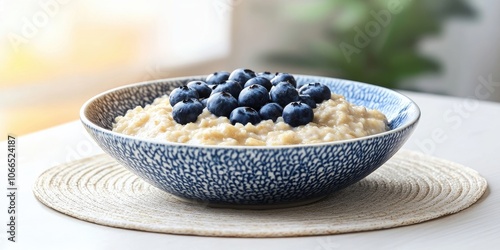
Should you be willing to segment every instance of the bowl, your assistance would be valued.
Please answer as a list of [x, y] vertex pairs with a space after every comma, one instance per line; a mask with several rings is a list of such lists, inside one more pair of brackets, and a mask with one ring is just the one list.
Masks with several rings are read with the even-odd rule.
[[346, 80], [319, 76], [295, 75], [297, 82], [319, 82], [325, 84], [335, 93], [344, 95], [347, 101], [383, 112], [387, 117], [390, 130], [379, 134], [359, 138], [333, 142], [303, 145], [271, 146], [215, 146], [193, 145], [133, 137], [111, 131], [115, 116], [124, 115], [128, 109], [152, 103], [155, 98], [169, 93], [175, 88], [194, 80], [203, 80], [207, 76], [196, 76], [156, 80], [134, 84], [113, 89], [100, 94], [87, 101], [82, 107], [80, 113], [81, 121], [88, 132], [103, 150], [121, 164], [150, 184], [183, 200], [206, 204], [214, 206], [275, 207], [305, 204], [319, 199], [359, 181], [374, 171], [398, 151], [414, 130], [420, 117], [420, 111], [417, 105], [407, 97], [395, 91], [378, 86]]

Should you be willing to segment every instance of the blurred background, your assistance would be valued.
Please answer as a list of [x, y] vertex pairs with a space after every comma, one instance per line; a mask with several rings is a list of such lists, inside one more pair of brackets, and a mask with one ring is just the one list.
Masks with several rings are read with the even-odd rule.
[[96, 0], [0, 0], [0, 132], [21, 135], [77, 119], [80, 106], [89, 98], [107, 89], [140, 81], [180, 76], [208, 74], [214, 71], [244, 67], [259, 71], [265, 70], [339, 77], [371, 83], [392, 88], [500, 102], [500, 66], [500, 1], [490, 0], [297, 0], [292, 1], [240, 0], [144, 0], [140, 1]]

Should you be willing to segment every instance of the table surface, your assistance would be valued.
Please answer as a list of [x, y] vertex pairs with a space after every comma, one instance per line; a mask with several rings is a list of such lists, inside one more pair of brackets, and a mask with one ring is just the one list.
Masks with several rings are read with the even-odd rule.
[[[53, 166], [97, 154], [102, 152], [85, 131], [79, 120], [24, 136], [18, 137], [17, 208], [17, 234], [15, 243], [8, 241], [6, 231], [8, 199], [6, 195], [0, 198], [2, 229], [0, 249], [171, 249], [316, 249], [325, 250], [347, 248], [366, 249], [420, 249], [424, 248], [445, 249], [498, 249], [500, 240], [500, 104], [482, 101], [475, 98], [456, 98], [402, 91], [406, 95], [413, 99], [421, 108], [422, 116], [418, 127], [404, 148], [421, 152], [456, 162], [476, 170], [488, 180], [488, 189], [481, 199], [471, 207], [458, 213], [419, 224], [383, 230], [327, 236], [278, 238], [228, 238], [175, 235], [144, 232], [108, 227], [86, 222], [64, 215], [41, 204], [33, 195], [32, 190], [36, 178], [44, 171]], [[1, 167], [0, 186], [7, 191], [7, 167]], [[3, 165], [7, 161], [7, 154], [3, 153], [0, 158]], [[6, 141], [2, 141], [0, 147], [6, 151]]]

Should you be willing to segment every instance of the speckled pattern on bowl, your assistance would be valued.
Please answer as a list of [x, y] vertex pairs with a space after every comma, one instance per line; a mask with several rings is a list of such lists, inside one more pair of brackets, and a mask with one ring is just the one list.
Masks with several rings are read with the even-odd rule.
[[128, 109], [152, 103], [155, 98], [168, 93], [175, 88], [190, 81], [204, 79], [204, 76], [185, 77], [152, 81], [116, 88], [95, 96], [84, 104], [80, 113], [82, 123], [101, 148], [120, 163], [152, 185], [174, 195], [188, 200], [213, 204], [252, 205], [258, 206], [270, 204], [274, 205], [300, 203], [314, 200], [361, 180], [375, 170], [395, 154], [409, 137], [418, 123], [420, 112], [418, 106], [408, 98], [394, 91], [373, 85], [332, 78], [300, 75], [295, 75], [298, 82], [320, 82], [330, 87], [333, 93], [344, 95], [349, 102], [383, 112], [388, 118], [390, 131], [375, 135], [354, 139], [329, 143], [283, 146], [212, 146], [192, 145], [132, 137], [111, 131], [115, 116], [124, 115]]

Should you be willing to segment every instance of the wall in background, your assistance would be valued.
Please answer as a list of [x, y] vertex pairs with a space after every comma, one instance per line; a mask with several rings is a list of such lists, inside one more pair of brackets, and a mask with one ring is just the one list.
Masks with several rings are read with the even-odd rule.
[[[500, 19], [500, 2], [492, 0], [467, 1], [476, 13], [476, 17], [467, 19], [451, 18], [444, 23], [442, 33], [427, 37], [420, 42], [419, 47], [420, 52], [433, 58], [441, 64], [441, 72], [413, 77], [402, 82], [401, 88], [433, 93], [474, 98], [476, 89], [486, 81], [490, 84], [500, 85], [500, 32], [498, 26]], [[280, 51], [298, 52], [307, 48], [309, 37], [321, 36], [322, 28], [303, 23], [281, 11], [287, 4], [287, 0], [279, 0], [271, 2], [263, 0], [241, 1], [234, 10], [233, 43], [233, 52], [231, 58], [231, 65], [248, 65], [259, 70], [268, 69], [308, 74], [332, 74], [329, 71], [272, 63], [262, 59], [267, 55]], [[496, 86], [493, 90], [483, 94], [481, 99], [492, 101], [500, 101], [500, 86]], [[294, 2], [308, 4], [308, 0], [299, 0]]]
[[[147, 80], [187, 75], [210, 73], [217, 70], [231, 70], [238, 67], [247, 67], [259, 71], [268, 70], [307, 74], [331, 75], [323, 69], [285, 65], [264, 60], [266, 56], [276, 52], [301, 52], [315, 37], [323, 35], [324, 29], [319, 25], [309, 25], [299, 21], [292, 14], [281, 11], [291, 2], [284, 0], [269, 1], [265, 0], [191, 0], [187, 1], [163, 0], [128, 1], [68, 0], [44, 0], [12, 1], [0, 0], [0, 133], [24, 134], [65, 122], [77, 119], [80, 106], [89, 98], [102, 91], [121, 85]], [[422, 91], [475, 98], [477, 87], [500, 82], [500, 32], [498, 28], [500, 21], [500, 2], [493, 0], [470, 0], [470, 5], [474, 7], [478, 15], [476, 20], [451, 20], [445, 24], [443, 33], [423, 40], [420, 47], [421, 52], [432, 56], [442, 63], [442, 74], [421, 76], [406, 80], [403, 86]], [[485, 99], [500, 101], [500, 86], [493, 86]], [[306, 4], [319, 1], [297, 0], [292, 2]]]
[[230, 53], [231, 8], [217, 5], [218, 1], [192, 0], [188, 1], [162, 0], [129, 1], [109, 0], [105, 1], [91, 0], [45, 0], [11, 1], [0, 0], [0, 134], [8, 133], [23, 134], [77, 119], [81, 105], [91, 97], [110, 88], [141, 81], [186, 75], [209, 73], [223, 67], [225, 59]]
[[490, 77], [493, 81], [493, 85], [497, 85], [486, 99], [493, 101], [500, 101], [500, 30], [499, 26], [500, 22], [500, 2], [491, 0], [468, 1], [476, 10], [479, 16], [474, 20], [455, 20], [448, 22], [443, 33], [437, 37], [430, 38], [422, 43], [422, 52], [435, 56], [443, 65], [443, 72], [439, 75], [434, 75], [424, 76], [413, 80], [410, 84], [415, 84], [417, 88], [423, 91], [443, 93], [449, 95], [465, 97], [474, 97], [479, 85], [484, 85], [484, 79], [491, 82]]

